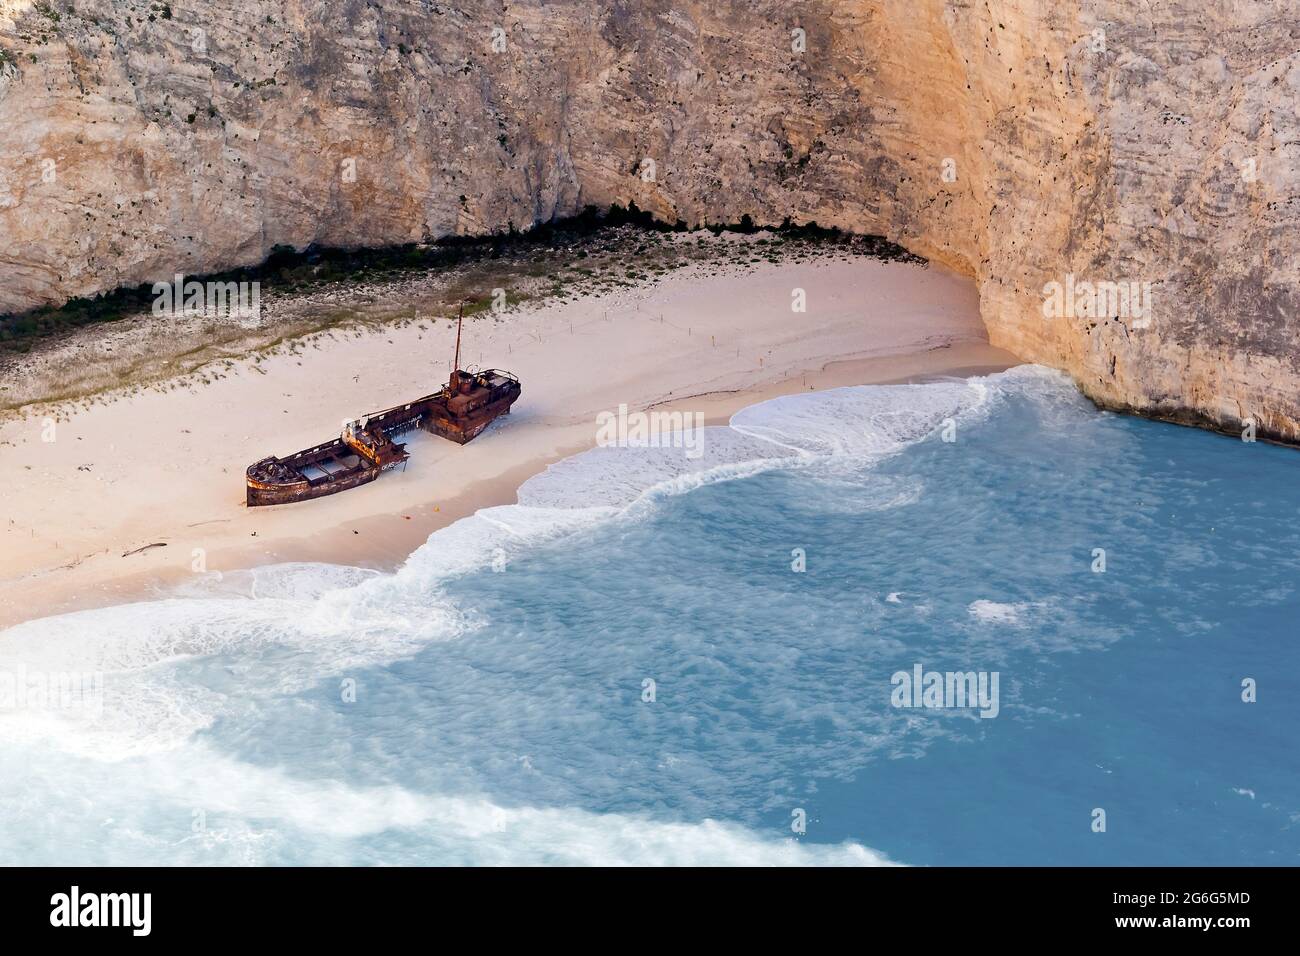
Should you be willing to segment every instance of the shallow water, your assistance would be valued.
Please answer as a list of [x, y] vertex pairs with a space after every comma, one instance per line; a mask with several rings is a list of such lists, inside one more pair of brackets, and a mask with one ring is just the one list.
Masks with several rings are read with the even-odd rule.
[[[102, 693], [71, 703], [0, 707], [0, 860], [31, 863], [732, 862], [967, 864], [1297, 863], [1300, 789], [1290, 737], [1300, 716], [1300, 654], [1296, 639], [1300, 545], [1295, 452], [1097, 412], [1060, 375], [1023, 367], [988, 378], [917, 386], [874, 386], [792, 396], [754, 406], [706, 435], [702, 459], [675, 449], [599, 449], [561, 463], [524, 486], [518, 506], [490, 509], [434, 535], [396, 575], [303, 564], [197, 581], [183, 597], [38, 621], [0, 635], [0, 672], [102, 674]], [[924, 670], [998, 673], [997, 711], [894, 707], [892, 675]], [[1242, 702], [1244, 678], [1258, 681], [1258, 703]]]

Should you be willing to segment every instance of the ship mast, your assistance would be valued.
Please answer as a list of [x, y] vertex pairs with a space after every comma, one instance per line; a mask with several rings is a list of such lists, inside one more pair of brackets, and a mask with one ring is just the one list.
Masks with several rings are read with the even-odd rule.
[[463, 321], [463, 302], [459, 304], [458, 313], [458, 320], [454, 362], [452, 375], [454, 379], [460, 368], [459, 361], [461, 342], [461, 333]]

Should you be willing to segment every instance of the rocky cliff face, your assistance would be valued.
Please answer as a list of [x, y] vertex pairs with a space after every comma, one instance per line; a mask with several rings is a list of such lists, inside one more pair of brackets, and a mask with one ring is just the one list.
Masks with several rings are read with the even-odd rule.
[[1099, 403], [1229, 428], [1253, 418], [1260, 435], [1300, 440], [1300, 358], [1296, 351], [1300, 230], [1300, 4], [1295, 0], [716, 0], [580, 0], [440, 3], [433, 0], [80, 0], [0, 1], [0, 313], [125, 285], [258, 262], [277, 244], [379, 245], [526, 226], [591, 205], [634, 202], [668, 220], [777, 223], [786, 218], [881, 234], [977, 278], [991, 340], [1027, 359], [1067, 369]]

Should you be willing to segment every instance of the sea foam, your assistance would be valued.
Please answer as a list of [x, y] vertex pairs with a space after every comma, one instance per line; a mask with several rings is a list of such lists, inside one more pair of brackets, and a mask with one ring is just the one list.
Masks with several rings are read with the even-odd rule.
[[[471, 623], [438, 593], [448, 578], [509, 561], [535, 547], [617, 519], [634, 520], [658, 498], [772, 469], [852, 462], [856, 466], [885, 458], [934, 433], [948, 421], [967, 423], [980, 419], [1001, 396], [1028, 393], [1057, 411], [1079, 409], [1080, 398], [1064, 376], [1042, 368], [1024, 366], [988, 377], [913, 385], [857, 386], [778, 397], [741, 409], [726, 426], [706, 428], [698, 459], [681, 448], [624, 447], [595, 448], [560, 461], [521, 485], [518, 504], [487, 508], [436, 532], [393, 574], [311, 563], [281, 564], [195, 580], [171, 598], [74, 613], [25, 623], [0, 633], [0, 669], [22, 665], [51, 672], [106, 672], [106, 715], [91, 729], [81, 715], [63, 721], [54, 713], [0, 715], [14, 738], [48, 737], [56, 746], [111, 759], [171, 747], [213, 723], [229, 706], [225, 698], [177, 683], [168, 667], [189, 659], [275, 647], [295, 653], [273, 673], [247, 676], [259, 691], [289, 693], [319, 679], [320, 675], [382, 664], [411, 654], [430, 641], [455, 639], [471, 629]], [[916, 500], [920, 489], [888, 478], [889, 487], [870, 496], [860, 507], [890, 507]]]
[[[643, 521], [664, 497], [774, 469], [871, 465], [927, 438], [947, 423], [970, 424], [1007, 393], [1039, 393], [1064, 415], [1077, 394], [1055, 373], [1020, 369], [987, 378], [920, 385], [855, 387], [780, 397], [741, 410], [727, 426], [706, 429], [699, 459], [673, 448], [597, 448], [557, 463], [519, 488], [519, 504], [482, 510], [434, 533], [394, 574], [315, 564], [278, 565], [197, 580], [171, 598], [66, 615], [20, 625], [0, 634], [0, 666], [104, 673], [105, 705], [98, 719], [52, 711], [0, 714], [7, 746], [44, 748], [101, 765], [122, 762], [170, 767], [213, 766], [206, 735], [219, 721], [245, 715], [257, 700], [287, 696], [348, 674], [408, 658], [432, 642], [470, 639], [477, 624], [443, 594], [447, 581], [489, 566], [511, 563], [539, 547], [618, 521]], [[423, 825], [449, 812], [461, 820], [499, 820], [502, 825], [469, 826], [476, 840], [457, 849], [446, 835], [427, 835], [467, 861], [616, 862], [880, 863], [884, 858], [859, 846], [817, 847], [758, 839], [742, 827], [710, 821], [680, 825], [631, 816], [560, 809], [503, 808], [477, 797], [421, 795], [390, 789], [362, 792], [326, 787], [302, 790], [302, 783], [236, 763], [227, 781], [246, 814], [278, 818], [303, 805], [362, 832]], [[915, 501], [922, 489], [904, 479], [887, 478], [862, 507], [894, 507]], [[189, 668], [220, 659], [238, 660], [201, 682], [191, 679]], [[391, 817], [363, 824], [374, 806], [394, 808]], [[233, 782], [242, 773], [252, 782], [240, 790]]]

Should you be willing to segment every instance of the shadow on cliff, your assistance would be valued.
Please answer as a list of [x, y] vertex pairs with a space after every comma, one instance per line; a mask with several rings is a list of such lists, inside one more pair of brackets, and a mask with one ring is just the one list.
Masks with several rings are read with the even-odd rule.
[[[667, 225], [633, 203], [626, 207], [616, 205], [603, 209], [589, 205], [577, 215], [542, 223], [521, 232], [512, 223], [506, 232], [482, 236], [448, 236], [431, 243], [357, 249], [311, 246], [299, 250], [289, 246], [275, 246], [260, 265], [216, 273], [184, 276], [185, 281], [225, 283], [258, 282], [264, 291], [303, 292], [334, 283], [396, 277], [406, 273], [436, 271], [491, 260], [525, 260], [537, 252], [573, 250], [575, 256], [611, 229], [629, 226], [657, 232], [692, 232], [682, 220]], [[45, 306], [0, 317], [0, 353], [25, 353], [40, 343], [87, 326], [114, 321], [149, 311], [157, 299], [154, 282], [71, 300], [60, 306]], [[879, 236], [859, 235], [819, 226], [816, 222], [795, 225], [788, 217], [777, 227], [759, 227], [747, 213], [736, 223], [704, 225], [700, 230], [749, 234], [765, 229], [780, 235], [830, 247], [851, 245], [856, 253], [882, 259], [924, 264], [926, 260]], [[166, 277], [159, 282], [170, 283], [174, 277]]]

